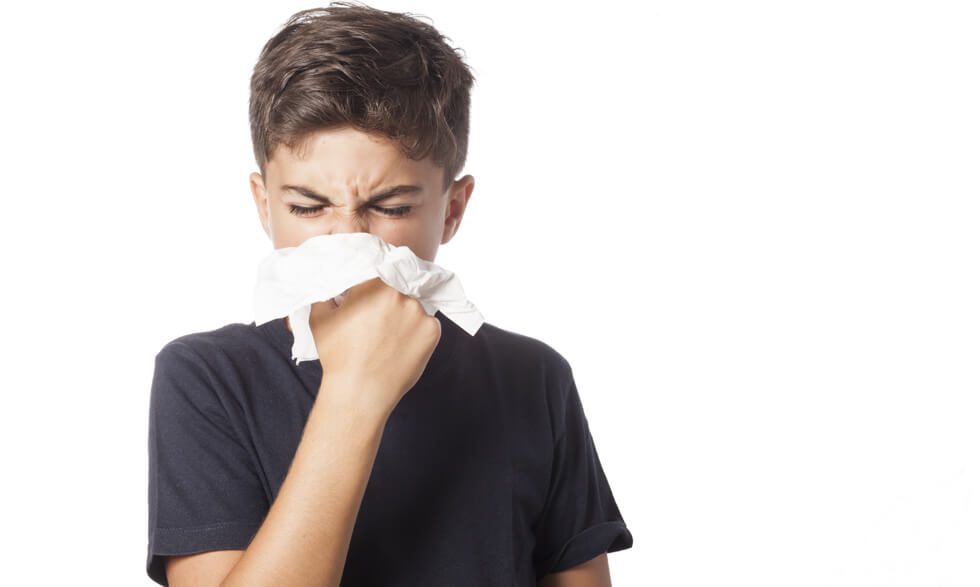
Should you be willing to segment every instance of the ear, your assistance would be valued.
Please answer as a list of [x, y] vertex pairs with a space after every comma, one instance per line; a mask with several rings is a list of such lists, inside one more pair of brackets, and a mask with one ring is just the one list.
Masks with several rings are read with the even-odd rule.
[[272, 239], [269, 214], [270, 203], [264, 183], [264, 178], [258, 173], [254, 172], [249, 175], [250, 186], [260, 220], [266, 234]]
[[448, 200], [446, 206], [446, 215], [444, 221], [444, 226], [441, 244], [446, 244], [455, 234], [458, 230], [467, 205], [475, 185], [475, 178], [471, 175], [466, 175], [452, 183], [448, 190]]

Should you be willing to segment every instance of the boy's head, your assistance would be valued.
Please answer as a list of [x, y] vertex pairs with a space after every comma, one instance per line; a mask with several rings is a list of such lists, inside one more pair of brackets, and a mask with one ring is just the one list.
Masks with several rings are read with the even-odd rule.
[[[437, 249], [455, 234], [475, 183], [471, 175], [453, 181], [465, 163], [469, 125], [470, 90], [474, 81], [468, 67], [434, 27], [410, 16], [347, 2], [334, 2], [328, 7], [297, 12], [264, 46], [252, 75], [249, 114], [253, 147], [260, 173], [250, 174], [251, 187], [263, 226], [276, 248], [298, 245], [312, 236], [345, 232], [371, 232], [391, 244], [408, 246], [420, 257], [434, 262]], [[369, 202], [399, 186], [412, 186], [390, 197]]]

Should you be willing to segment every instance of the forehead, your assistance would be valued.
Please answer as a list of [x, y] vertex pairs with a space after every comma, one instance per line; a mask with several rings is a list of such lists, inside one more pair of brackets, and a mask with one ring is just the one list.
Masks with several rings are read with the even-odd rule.
[[441, 180], [441, 169], [432, 162], [430, 157], [417, 161], [410, 159], [403, 154], [393, 140], [381, 136], [368, 134], [349, 127], [336, 129], [322, 130], [312, 133], [293, 150], [279, 144], [268, 162], [268, 172], [289, 183], [304, 182], [324, 186], [359, 188], [369, 190], [383, 183], [411, 180], [420, 184]]

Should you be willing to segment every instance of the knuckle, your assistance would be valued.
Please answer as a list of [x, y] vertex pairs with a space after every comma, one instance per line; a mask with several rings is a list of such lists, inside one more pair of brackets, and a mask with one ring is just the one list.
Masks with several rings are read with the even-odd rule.
[[429, 334], [437, 338], [441, 335], [441, 324], [439, 320], [434, 316], [430, 316], [426, 321], [428, 325], [429, 330]]

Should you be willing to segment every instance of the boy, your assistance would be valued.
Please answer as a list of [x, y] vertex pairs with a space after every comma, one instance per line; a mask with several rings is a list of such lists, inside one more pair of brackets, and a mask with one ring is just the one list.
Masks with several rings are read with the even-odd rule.
[[[485, 323], [472, 337], [440, 313], [430, 317], [416, 300], [374, 279], [350, 288], [339, 308], [332, 300], [313, 304], [309, 318], [320, 360], [293, 363], [288, 317], [259, 325], [239, 323], [174, 339], [157, 354], [151, 392], [148, 575], [162, 585], [447, 585], [594, 586], [610, 584], [606, 553], [632, 547], [632, 537], [620, 514], [595, 450], [568, 362], [547, 344]], [[327, 8], [298, 12], [264, 47], [252, 76], [249, 113], [258, 172], [249, 177], [261, 223], [276, 249], [295, 246], [320, 233], [368, 232], [434, 263], [437, 249], [456, 233], [475, 182], [470, 174], [454, 180], [466, 158], [471, 73], [434, 27], [406, 15], [336, 1]]]

